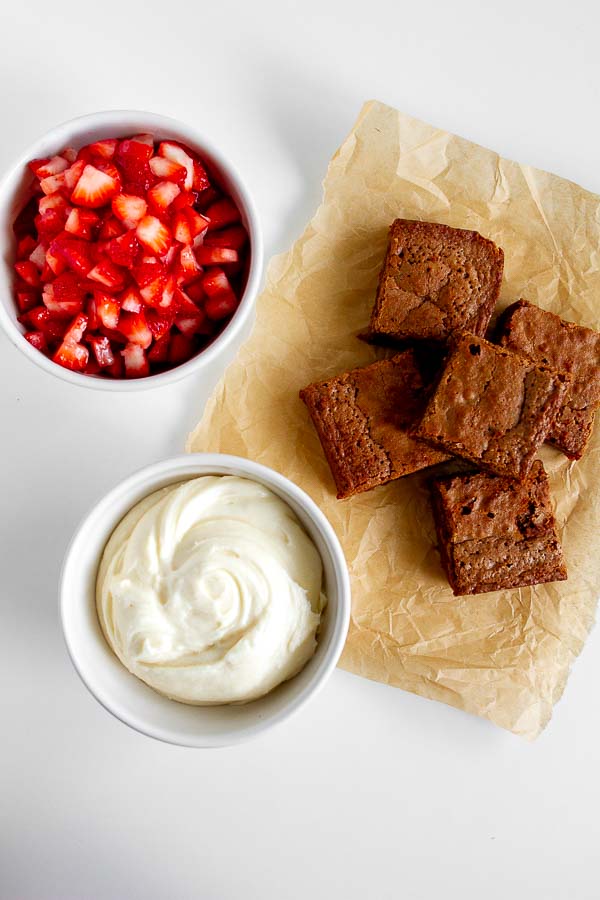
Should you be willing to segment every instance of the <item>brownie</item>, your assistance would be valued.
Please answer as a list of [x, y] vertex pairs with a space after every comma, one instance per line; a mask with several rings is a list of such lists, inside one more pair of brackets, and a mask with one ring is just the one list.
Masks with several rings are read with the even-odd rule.
[[509, 350], [501, 348], [473, 334], [465, 333], [453, 339], [444, 370], [419, 423], [412, 431], [413, 435], [451, 453], [476, 463], [480, 468], [507, 477], [517, 478], [527, 475], [538, 447], [543, 443], [563, 398], [568, 377]]
[[571, 459], [579, 459], [583, 454], [590, 438], [596, 409], [600, 406], [600, 334], [589, 329], [566, 321], [554, 314], [525, 301], [521, 300], [507, 308], [498, 326], [498, 338], [501, 345], [571, 375], [564, 399], [548, 432], [546, 440], [553, 444]]
[[428, 367], [413, 350], [407, 350], [395, 356], [309, 386], [300, 391], [300, 396], [307, 406], [335, 481], [338, 500], [447, 460], [447, 455], [410, 436], [408, 431], [423, 411], [427, 397], [426, 391], [434, 378]]
[[432, 502], [442, 564], [455, 595], [474, 594], [567, 579], [567, 573], [552, 511], [547, 477], [541, 462], [536, 459], [527, 478], [520, 482], [479, 472], [436, 479], [431, 482]]
[[390, 227], [389, 245], [379, 280], [375, 303], [371, 316], [369, 332], [374, 342], [390, 339], [400, 341], [418, 339], [440, 342], [445, 341], [458, 330], [466, 330], [478, 335], [484, 334], [498, 298], [502, 279], [504, 256], [502, 249], [475, 231], [453, 228], [442, 224], [396, 219]]

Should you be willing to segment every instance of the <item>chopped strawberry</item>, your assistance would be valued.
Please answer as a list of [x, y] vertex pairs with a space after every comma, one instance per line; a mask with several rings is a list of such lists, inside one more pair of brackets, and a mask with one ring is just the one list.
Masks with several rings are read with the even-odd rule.
[[93, 296], [88, 298], [85, 305], [85, 309], [88, 320], [88, 336], [99, 328], [100, 321], [97, 312], [96, 300]]
[[193, 160], [193, 168], [194, 172], [193, 181], [193, 190], [199, 193], [210, 187], [210, 182], [206, 171], [202, 165], [198, 160]]
[[60, 234], [51, 242], [49, 250], [46, 256], [47, 262], [51, 265], [49, 255], [61, 257], [69, 268], [81, 275], [86, 276], [92, 268], [92, 262], [90, 245], [85, 241]]
[[124, 369], [123, 358], [120, 352], [115, 357], [114, 361], [112, 365], [107, 366], [105, 370], [107, 374], [114, 378], [118, 379], [123, 377]]
[[174, 182], [165, 180], [159, 182], [148, 191], [148, 198], [152, 206], [160, 212], [164, 212], [177, 196], [180, 192], [180, 188]]
[[187, 192], [192, 189], [194, 181], [194, 167], [192, 159], [180, 145], [169, 141], [160, 142], [158, 153], [161, 156], [181, 166], [186, 169], [186, 175], [184, 187]]
[[69, 147], [64, 150], [60, 154], [68, 163], [72, 164], [76, 160], [77, 156], [77, 152], [75, 148]]
[[247, 233], [244, 227], [240, 225], [236, 225], [219, 231], [209, 232], [204, 239], [203, 246], [208, 247], [212, 246], [232, 249], [240, 251], [247, 241]]
[[53, 317], [57, 319], [71, 319], [83, 310], [83, 300], [71, 299], [57, 299], [54, 293], [53, 284], [46, 284], [42, 297], [43, 302], [46, 308]]
[[200, 279], [199, 279], [190, 284], [186, 285], [186, 294], [194, 303], [199, 304], [204, 300], [206, 295]]
[[91, 210], [74, 207], [71, 210], [66, 220], [64, 228], [69, 233], [86, 240], [91, 240], [93, 235], [93, 231], [100, 221], [99, 216]]
[[206, 214], [206, 210], [222, 196], [220, 194], [214, 187], [210, 187], [198, 194], [195, 205], [203, 214]]
[[240, 221], [240, 214], [236, 205], [228, 198], [224, 198], [212, 204], [206, 211], [206, 217], [210, 220], [209, 230], [214, 230]]
[[197, 211], [190, 207], [185, 210], [185, 215], [187, 216], [193, 238], [195, 238], [203, 234], [210, 226], [209, 220], [204, 216], [198, 213]]
[[97, 208], [103, 206], [116, 196], [119, 190], [119, 183], [113, 173], [109, 173], [87, 163], [71, 195], [72, 202], [87, 208]]
[[63, 342], [53, 356], [53, 360], [64, 367], [74, 371], [83, 371], [88, 361], [89, 355], [88, 349], [81, 344], [70, 341], [71, 342]]
[[43, 332], [49, 342], [62, 338], [65, 328], [65, 322], [59, 320], [45, 307], [40, 306], [29, 311], [28, 316], [29, 324], [35, 329]]
[[174, 182], [183, 188], [186, 180], [187, 172], [186, 168], [173, 161], [157, 155], [149, 160], [149, 166], [153, 174], [158, 178]]
[[124, 284], [124, 276], [121, 270], [109, 260], [100, 260], [88, 273], [88, 278], [99, 283], [109, 289], [118, 290], [122, 288]]
[[36, 239], [31, 235], [26, 235], [18, 241], [16, 256], [18, 260], [29, 259], [30, 255], [37, 245]]
[[33, 262], [29, 260], [23, 260], [16, 263], [14, 267], [20, 278], [30, 286], [36, 288], [40, 286], [40, 272]]
[[175, 240], [185, 245], [192, 245], [193, 237], [188, 217], [185, 215], [185, 211], [179, 211], [174, 215], [172, 226], [173, 236]]
[[86, 375], [97, 375], [101, 374], [102, 370], [96, 359], [94, 355], [90, 354], [84, 371]]
[[120, 309], [118, 302], [111, 295], [99, 290], [94, 292], [94, 298], [96, 310], [96, 314], [100, 323], [106, 328], [111, 329], [116, 329], [119, 321]]
[[136, 230], [137, 237], [144, 246], [150, 251], [161, 257], [168, 251], [170, 244], [170, 235], [168, 230], [162, 222], [154, 216], [146, 215], [139, 223]]
[[187, 361], [194, 353], [194, 343], [192, 339], [180, 333], [174, 332], [170, 339], [169, 350], [169, 354], [168, 358], [170, 363], [177, 364]]
[[116, 139], [106, 139], [91, 143], [79, 151], [80, 158], [88, 159], [90, 157], [98, 157], [105, 160], [111, 160], [114, 156], [118, 142]]
[[115, 357], [109, 338], [105, 336], [98, 337], [92, 337], [89, 341], [98, 364], [102, 368], [112, 366], [115, 361]]
[[179, 257], [179, 262], [178, 281], [184, 285], [197, 279], [202, 271], [199, 265], [195, 253], [189, 245], [182, 248]]
[[175, 292], [177, 288], [176, 280], [174, 275], [169, 275], [166, 279], [164, 284], [162, 297], [159, 303], [159, 308], [162, 310], [171, 309], [174, 299]]
[[29, 331], [24, 334], [25, 339], [34, 347], [41, 352], [46, 353], [48, 348], [45, 334], [40, 331]]
[[231, 315], [236, 309], [238, 305], [237, 299], [233, 293], [229, 294], [221, 294], [210, 297], [206, 300], [205, 307], [206, 313], [211, 320], [218, 321]]
[[149, 160], [153, 153], [153, 147], [144, 142], [130, 139], [121, 141], [118, 146], [114, 159], [122, 171], [124, 183], [130, 188], [130, 192], [146, 192], [156, 180], [149, 166]]
[[40, 297], [39, 292], [33, 290], [18, 290], [16, 294], [17, 304], [18, 308], [21, 313], [24, 313], [38, 305], [40, 301]]
[[118, 220], [113, 214], [105, 214], [98, 234], [99, 239], [104, 240], [109, 240], [125, 233], [126, 229], [123, 223]]
[[189, 316], [196, 316], [199, 312], [199, 308], [189, 295], [179, 287], [175, 293], [175, 304], [178, 314]]
[[230, 263], [234, 263], [238, 261], [238, 253], [236, 250], [223, 247], [201, 245], [196, 250], [196, 258], [200, 266], [222, 265]]
[[151, 363], [163, 363], [168, 360], [169, 352], [170, 338], [168, 334], [164, 334], [166, 335], [157, 339], [152, 346], [147, 355], [148, 361]]
[[206, 294], [213, 296], [223, 293], [227, 294], [232, 292], [231, 286], [227, 277], [223, 271], [218, 268], [214, 268], [205, 274], [202, 280], [202, 285]]
[[141, 133], [133, 136], [130, 140], [136, 143], [139, 143], [147, 147], [154, 148], [154, 138], [152, 134], [146, 133]]
[[129, 342], [138, 344], [145, 349], [149, 347], [152, 341], [152, 332], [150, 328], [143, 312], [135, 313], [122, 312], [119, 321], [118, 330], [126, 337]]
[[65, 343], [74, 342], [72, 343], [77, 343], [81, 342], [84, 333], [87, 327], [88, 321], [87, 316], [80, 312], [73, 320], [66, 331], [63, 339]]
[[196, 195], [194, 192], [189, 192], [183, 191], [173, 200], [172, 204], [171, 211], [176, 212], [194, 206]]
[[165, 279], [167, 274], [166, 268], [161, 261], [153, 257], [144, 257], [139, 263], [132, 268], [132, 274], [139, 287], [142, 288], [159, 278]]
[[51, 195], [66, 189], [65, 173], [59, 173], [59, 174], [46, 177], [40, 182], [40, 186], [44, 194]]
[[142, 299], [140, 293], [133, 286], [129, 286], [119, 297], [121, 309], [130, 312], [137, 313], [141, 311], [142, 307]]
[[45, 285], [44, 290], [51, 287], [54, 299], [60, 302], [65, 302], [74, 301], [79, 302], [83, 301], [86, 293], [86, 289], [77, 275], [72, 272], [66, 272], [56, 277], [51, 285]]
[[175, 324], [181, 333], [189, 337], [191, 337], [196, 334], [203, 333], [204, 326], [206, 319], [205, 314], [198, 309], [196, 315], [180, 315], [175, 318]]
[[141, 255], [141, 247], [136, 235], [133, 231], [129, 231], [124, 234], [109, 241], [106, 248], [106, 252], [113, 262], [120, 266], [128, 268], [132, 268]]
[[63, 231], [66, 220], [66, 214], [55, 209], [51, 209], [35, 217], [35, 226], [41, 242], [49, 243], [54, 238]]
[[157, 341], [168, 334], [174, 322], [174, 315], [169, 312], [163, 313], [153, 309], [148, 309], [146, 313], [146, 319], [154, 339]]
[[64, 171], [64, 184], [67, 191], [72, 193], [82, 175], [86, 165], [85, 160], [79, 160]]
[[149, 375], [149, 363], [144, 353], [144, 349], [138, 344], [129, 342], [121, 353], [124, 360], [125, 370], [125, 376], [129, 378], [143, 377]]
[[69, 162], [62, 156], [57, 155], [49, 159], [34, 160], [29, 163], [29, 167], [33, 173], [37, 176], [40, 181], [48, 177], [61, 173], [69, 167]]
[[112, 209], [114, 214], [128, 229], [135, 228], [137, 224], [141, 221], [146, 214], [147, 208], [147, 202], [142, 198], [128, 194], [121, 194], [112, 201]]

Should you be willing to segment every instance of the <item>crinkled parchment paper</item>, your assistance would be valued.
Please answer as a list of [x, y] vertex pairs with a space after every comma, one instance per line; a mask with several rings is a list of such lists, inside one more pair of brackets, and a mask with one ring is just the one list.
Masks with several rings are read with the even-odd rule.
[[506, 262], [500, 308], [522, 296], [575, 322], [600, 328], [600, 198], [554, 175], [502, 159], [495, 153], [373, 101], [365, 104], [354, 128], [331, 161], [324, 184], [324, 199], [309, 226], [290, 251], [272, 260], [258, 305], [255, 329], [218, 386], [188, 444], [188, 450], [230, 452], [273, 466], [305, 489], [327, 514], [343, 545], [352, 578], [353, 614], [341, 665], [345, 669], [466, 710], [531, 739], [540, 733], [563, 691], [570, 667], [592, 626], [600, 578], [600, 423], [585, 458], [575, 464], [546, 446], [541, 454], [549, 474], [569, 572], [568, 582], [455, 599], [441, 571], [423, 476], [409, 477], [345, 501], [336, 501], [333, 481], [298, 391], [306, 384], [371, 361], [381, 354], [355, 337], [367, 324], [386, 244], [387, 225], [397, 216], [435, 221], [477, 230], [504, 247]]

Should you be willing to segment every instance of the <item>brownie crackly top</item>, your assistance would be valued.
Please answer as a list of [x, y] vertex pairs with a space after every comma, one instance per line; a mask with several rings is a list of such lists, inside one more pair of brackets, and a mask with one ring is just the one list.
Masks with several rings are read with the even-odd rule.
[[582, 457], [591, 434], [595, 413], [600, 404], [600, 334], [590, 329], [566, 321], [554, 314], [522, 300], [508, 307], [499, 324], [498, 333], [501, 345], [569, 374], [571, 379], [566, 391], [564, 399], [548, 432], [547, 439], [573, 460]]
[[383, 360], [308, 386], [300, 392], [301, 399], [306, 403], [337, 486], [337, 497], [341, 499], [446, 460], [448, 455], [410, 436], [408, 430], [422, 412], [428, 396], [428, 388], [433, 377], [428, 365], [412, 350], [407, 350], [388, 360]]
[[459, 329], [483, 335], [499, 295], [503, 271], [504, 252], [492, 242], [474, 231], [454, 228], [441, 224], [398, 219], [391, 224], [388, 250], [380, 275], [375, 303], [370, 322], [371, 337], [401, 340], [416, 339], [443, 341]]
[[514, 478], [526, 476], [537, 449], [543, 442], [564, 394], [568, 377], [508, 350], [499, 347], [472, 334], [465, 333], [454, 339], [445, 368], [420, 422], [413, 430], [414, 435], [456, 455], [465, 458], [494, 473]]
[[528, 477], [520, 482], [482, 473], [444, 477], [431, 482], [433, 506], [441, 558], [455, 595], [470, 594], [566, 579], [566, 570], [551, 505], [548, 480], [540, 460], [534, 462]]

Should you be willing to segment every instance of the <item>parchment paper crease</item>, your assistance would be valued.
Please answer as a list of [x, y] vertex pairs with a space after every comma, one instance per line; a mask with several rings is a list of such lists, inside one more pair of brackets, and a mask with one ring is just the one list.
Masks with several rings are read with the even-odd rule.
[[188, 444], [188, 450], [230, 452], [273, 466], [305, 489], [328, 515], [343, 545], [352, 578], [353, 614], [341, 666], [351, 671], [475, 713], [530, 739], [544, 729], [593, 621], [600, 580], [600, 425], [585, 458], [575, 464], [546, 446], [541, 454], [550, 476], [569, 573], [566, 583], [454, 599], [440, 567], [423, 476], [410, 477], [342, 502], [336, 500], [331, 476], [298, 390], [310, 382], [371, 361], [383, 354], [355, 338], [367, 323], [390, 222], [397, 216], [435, 221], [477, 230], [504, 247], [506, 262], [500, 309], [521, 296], [576, 322], [600, 328], [600, 198], [559, 177], [499, 157], [496, 153], [412, 118], [376, 101], [364, 105], [357, 123], [332, 160], [325, 179], [323, 201], [303, 235], [288, 252], [270, 261], [265, 289], [258, 300], [256, 328], [218, 386]]

